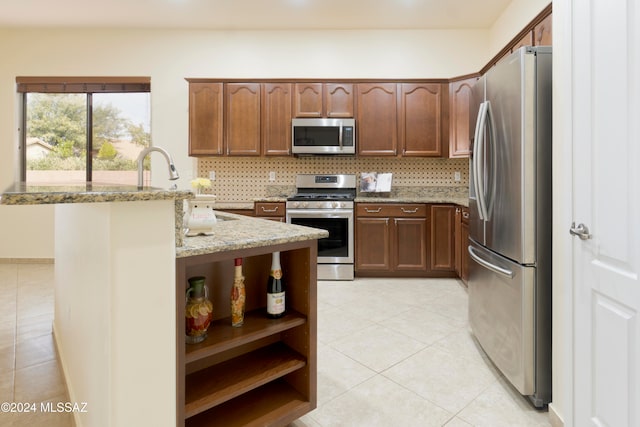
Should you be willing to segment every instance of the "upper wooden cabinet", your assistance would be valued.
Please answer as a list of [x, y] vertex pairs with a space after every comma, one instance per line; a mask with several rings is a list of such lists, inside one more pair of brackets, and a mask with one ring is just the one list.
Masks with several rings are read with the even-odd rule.
[[397, 100], [396, 83], [358, 83], [356, 87], [356, 106], [357, 112], [356, 125], [357, 137], [356, 142], [358, 155], [367, 156], [395, 156], [397, 152], [398, 142]]
[[353, 84], [341, 83], [296, 83], [294, 86], [294, 113], [295, 117], [354, 117], [353, 88]]
[[472, 135], [474, 131], [474, 126], [470, 121], [471, 95], [471, 89], [479, 78], [475, 77], [450, 83], [449, 88], [449, 96], [450, 102], [449, 107], [450, 115], [449, 119], [450, 123], [449, 136], [449, 157], [453, 158], [460, 157], [468, 157], [470, 152], [470, 143]]
[[292, 83], [264, 83], [262, 86], [262, 154], [268, 156], [287, 156], [291, 154], [291, 141]]
[[221, 155], [244, 156], [287, 156], [291, 154], [291, 137], [292, 83], [233, 83], [211, 82], [189, 82], [189, 156], [214, 156]]
[[189, 83], [189, 156], [219, 155], [223, 154], [223, 83]]
[[550, 14], [542, 21], [534, 27], [533, 34], [533, 42], [535, 46], [548, 46], [552, 45], [552, 15]]
[[226, 145], [225, 150], [227, 155], [236, 155], [240, 156], [253, 155], [260, 155], [261, 129], [261, 112], [260, 108], [261, 92], [259, 83], [226, 83], [225, 94], [225, 141]]
[[442, 104], [448, 104], [447, 94], [442, 95], [448, 85], [436, 83], [420, 83], [416, 84], [402, 83], [399, 87], [400, 95], [399, 122], [399, 137], [402, 156], [441, 157], [448, 147], [443, 145], [444, 134], [443, 123], [448, 117], [448, 113]]

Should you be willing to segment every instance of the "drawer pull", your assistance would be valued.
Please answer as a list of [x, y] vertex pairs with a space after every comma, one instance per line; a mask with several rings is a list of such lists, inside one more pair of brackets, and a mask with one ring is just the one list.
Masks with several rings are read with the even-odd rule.
[[418, 209], [417, 207], [415, 208], [410, 210], [410, 209], [401, 208], [402, 212], [410, 214], [417, 213]]
[[381, 210], [382, 208], [380, 207], [374, 210], [375, 209], [366, 208], [366, 207], [364, 208], [367, 213], [377, 213], [381, 212]]
[[278, 211], [279, 206], [277, 206], [272, 209], [266, 209], [265, 207], [261, 207], [262, 211], [265, 213], [274, 213]]

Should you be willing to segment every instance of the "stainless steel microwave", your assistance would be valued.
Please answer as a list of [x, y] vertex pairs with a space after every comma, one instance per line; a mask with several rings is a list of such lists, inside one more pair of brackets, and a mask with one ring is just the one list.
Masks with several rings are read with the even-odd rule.
[[351, 118], [294, 118], [292, 121], [292, 153], [299, 155], [355, 155], [356, 142], [355, 141], [355, 119]]

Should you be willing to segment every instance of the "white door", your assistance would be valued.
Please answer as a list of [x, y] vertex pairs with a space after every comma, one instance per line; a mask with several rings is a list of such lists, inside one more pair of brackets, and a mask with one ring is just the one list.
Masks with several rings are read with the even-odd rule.
[[573, 181], [572, 220], [587, 227], [582, 236], [573, 236], [573, 376], [573, 426], [640, 427], [640, 279], [640, 203], [640, 26], [640, 0], [572, 0], [572, 79], [562, 84], [572, 84], [572, 129]]

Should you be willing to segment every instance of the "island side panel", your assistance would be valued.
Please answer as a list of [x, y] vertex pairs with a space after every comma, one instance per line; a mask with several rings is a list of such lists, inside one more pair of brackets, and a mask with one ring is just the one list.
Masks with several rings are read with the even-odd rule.
[[[55, 245], [56, 297], [54, 328], [71, 400], [88, 402], [89, 412], [75, 416], [76, 426], [121, 426], [150, 424], [167, 427], [175, 425], [175, 366], [175, 262], [174, 201], [160, 201], [56, 205]], [[146, 396], [141, 401], [134, 396]]]

